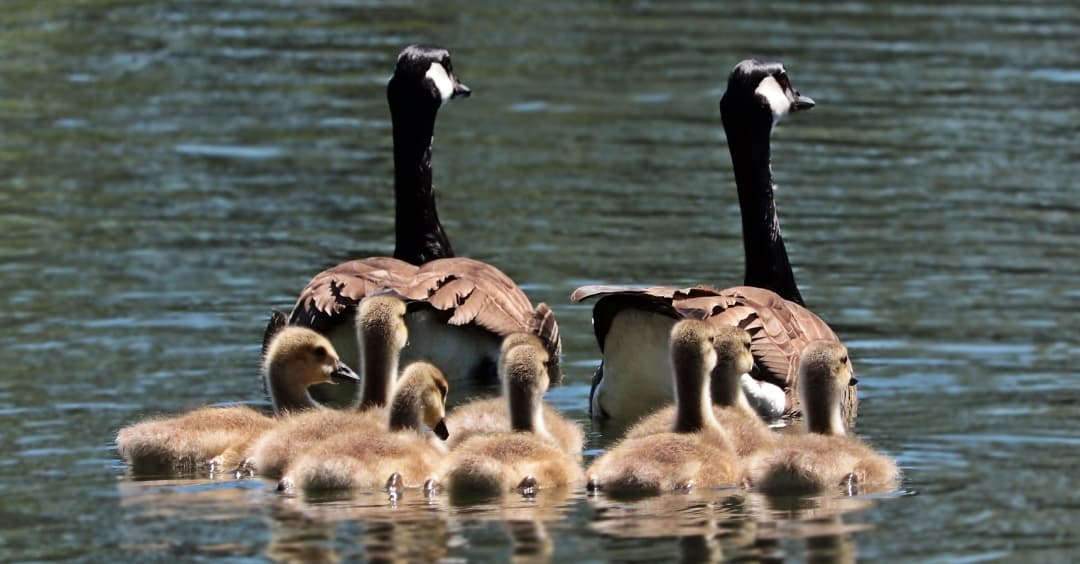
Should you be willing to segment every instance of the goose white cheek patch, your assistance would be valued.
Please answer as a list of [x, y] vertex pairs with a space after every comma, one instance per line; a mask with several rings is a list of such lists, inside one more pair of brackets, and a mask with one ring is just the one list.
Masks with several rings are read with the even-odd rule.
[[454, 91], [454, 87], [453, 82], [443, 66], [438, 62], [432, 64], [424, 76], [433, 82], [438, 90], [444, 103], [451, 99]]
[[770, 76], [760, 82], [758, 86], [755, 90], [755, 94], [764, 98], [768, 104], [773, 114], [773, 124], [774, 126], [784, 117], [788, 114], [793, 103], [784, 91], [774, 77]]

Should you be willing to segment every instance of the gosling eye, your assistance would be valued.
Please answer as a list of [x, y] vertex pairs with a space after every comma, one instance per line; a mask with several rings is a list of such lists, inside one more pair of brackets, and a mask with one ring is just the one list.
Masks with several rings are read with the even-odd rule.
[[839, 360], [840, 363], [843, 364], [847, 364], [849, 360], [847, 355], [843, 355]]
[[314, 356], [319, 360], [324, 360], [328, 356], [328, 352], [324, 346], [317, 346], [313, 351]]

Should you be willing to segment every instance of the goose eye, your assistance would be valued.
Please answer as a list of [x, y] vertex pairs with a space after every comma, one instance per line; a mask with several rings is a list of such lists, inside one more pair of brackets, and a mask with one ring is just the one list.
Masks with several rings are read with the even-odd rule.
[[328, 353], [325, 347], [321, 346], [317, 346], [314, 350], [313, 353], [317, 359], [325, 359]]
[[843, 355], [839, 360], [840, 363], [843, 364], [847, 364], [849, 359], [847, 355]]

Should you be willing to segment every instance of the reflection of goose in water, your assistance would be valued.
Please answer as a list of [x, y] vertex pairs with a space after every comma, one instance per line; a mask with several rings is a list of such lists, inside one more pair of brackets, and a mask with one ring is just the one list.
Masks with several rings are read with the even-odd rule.
[[[119, 453], [137, 474], [181, 472], [188, 473], [209, 469], [213, 470], [232, 469], [241, 458], [241, 454], [256, 438], [275, 424], [274, 419], [246, 406], [200, 408], [176, 417], [153, 419], [128, 426], [117, 432], [116, 443]], [[304, 411], [323, 411], [307, 392], [309, 387], [320, 383], [356, 382], [359, 378], [351, 369], [340, 361], [331, 343], [325, 338], [309, 329], [294, 327], [278, 332], [268, 343], [262, 368], [265, 382], [275, 413], [280, 414]]]
[[[631, 419], [641, 417], [672, 398], [672, 389], [665, 372], [667, 350], [664, 337], [678, 318], [706, 319], [717, 324], [742, 327], [751, 333], [757, 383], [746, 387], [757, 410], [766, 418], [797, 415], [800, 410], [795, 384], [799, 351], [812, 339], [838, 340], [829, 325], [805, 307], [795, 281], [776, 214], [770, 157], [770, 134], [776, 123], [788, 113], [810, 109], [815, 103], [793, 89], [782, 64], [745, 60], [732, 69], [720, 108], [733, 166], [742, 219], [745, 266], [744, 285], [720, 290], [704, 287], [680, 289], [666, 287], [588, 286], [576, 289], [570, 298], [575, 302], [598, 297], [593, 313], [594, 331], [604, 360], [593, 381], [590, 405], [593, 418]], [[856, 391], [852, 388], [845, 393], [844, 404], [847, 417], [855, 419]]]

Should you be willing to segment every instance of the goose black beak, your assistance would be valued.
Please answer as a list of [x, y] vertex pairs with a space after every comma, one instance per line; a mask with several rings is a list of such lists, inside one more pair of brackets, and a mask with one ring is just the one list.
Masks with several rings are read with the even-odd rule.
[[796, 92], [794, 101], [792, 107], [792, 111], [802, 111], [812, 109], [816, 104], [813, 99], [802, 95]]
[[444, 420], [440, 419], [433, 429], [434, 433], [439, 439], [444, 441], [448, 439], [449, 433]]
[[361, 379], [359, 375], [343, 362], [338, 361], [338, 364], [330, 376], [332, 383], [336, 384], [345, 383], [360, 383]]
[[471, 90], [468, 86], [463, 83], [459, 82], [455, 80], [455, 85], [450, 99], [461, 98], [467, 98], [471, 96]]
[[857, 385], [858, 381], [854, 376], [852, 376], [849, 381], [849, 386], [853, 386]]

